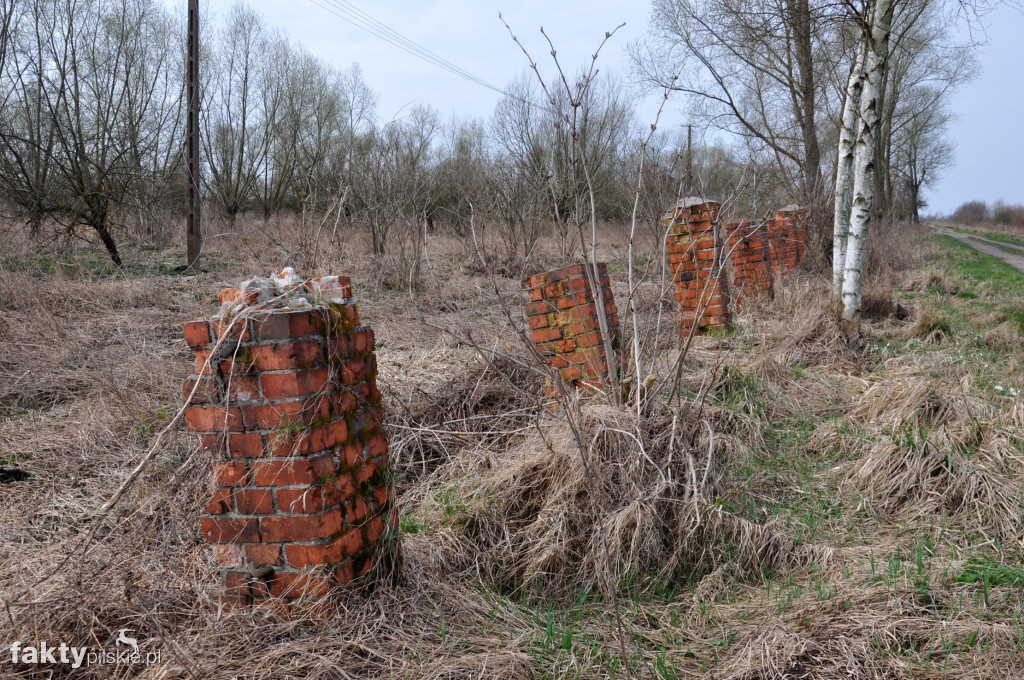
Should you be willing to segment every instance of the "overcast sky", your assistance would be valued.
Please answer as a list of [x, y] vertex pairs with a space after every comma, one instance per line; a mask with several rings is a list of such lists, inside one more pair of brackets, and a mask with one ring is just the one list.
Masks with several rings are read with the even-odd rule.
[[[606, 32], [625, 21], [625, 25], [606, 46], [598, 63], [604, 71], [628, 80], [627, 44], [643, 34], [647, 23], [648, 3], [631, 0], [591, 0], [572, 2], [552, 0], [376, 0], [349, 0], [352, 4], [413, 41], [493, 85], [503, 87], [528, 66], [524, 57], [497, 16], [500, 12], [543, 69], [549, 63], [548, 47], [538, 30], [542, 25], [554, 42], [560, 58], [571, 72], [585, 63]], [[928, 192], [929, 211], [945, 213], [969, 199], [1024, 203], [1024, 135], [1021, 131], [1024, 111], [1024, 14], [1004, 7], [988, 17], [988, 43], [979, 50], [980, 77], [957, 93], [953, 107], [960, 117], [951, 130], [956, 147], [956, 164], [937, 187]], [[415, 57], [332, 14], [332, 0], [248, 0], [248, 4], [263, 15], [269, 26], [278, 28], [339, 69], [358, 61], [368, 84], [379, 95], [378, 116], [384, 120], [399, 116], [413, 103], [428, 103], [445, 116], [488, 118], [501, 95]], [[682, 101], [670, 104], [661, 125], [662, 130], [683, 124]], [[225, 16], [233, 0], [204, 0], [204, 11], [217, 17]], [[640, 115], [643, 122], [652, 117], [657, 105], [649, 99], [641, 103]]]

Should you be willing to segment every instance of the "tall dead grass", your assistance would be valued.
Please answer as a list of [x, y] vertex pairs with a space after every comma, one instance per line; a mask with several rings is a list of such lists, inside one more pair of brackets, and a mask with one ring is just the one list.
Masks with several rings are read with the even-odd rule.
[[[0, 486], [0, 592], [5, 602], [0, 650], [14, 640], [59, 642], [113, 648], [117, 629], [130, 627], [145, 651], [161, 651], [159, 664], [97, 667], [73, 674], [65, 666], [15, 667], [0, 653], [0, 674], [13, 677], [198, 678], [412, 677], [437, 678], [623, 677], [617, 628], [608, 603], [609, 586], [622, 597], [621, 622], [635, 677], [775, 678], [1019, 677], [1022, 664], [1015, 613], [1023, 604], [1017, 588], [949, 583], [969, 554], [999, 546], [1008, 561], [1019, 560], [1023, 406], [992, 401], [969, 370], [950, 358], [952, 341], [923, 347], [917, 356], [885, 361], [881, 349], [850, 349], [833, 317], [827, 282], [798, 276], [783, 281], [773, 300], [751, 302], [730, 335], [700, 339], [681, 366], [683, 386], [669, 406], [662, 391], [644, 416], [605, 403], [569, 404], [569, 412], [548, 412], [535, 401], [539, 377], [501, 360], [479, 361], [473, 345], [440, 328], [468, 329], [489, 348], [518, 356], [505, 315], [495, 306], [485, 273], [465, 269], [458, 242], [436, 256], [421, 290], [363, 287], [361, 313], [377, 332], [393, 456], [399, 465], [404, 571], [400, 582], [336, 594], [337, 610], [290, 618], [272, 604], [224, 612], [215, 607], [216, 565], [195, 532], [206, 496], [207, 463], [190, 436], [174, 432], [111, 514], [98, 513], [176, 408], [192, 357], [180, 337], [180, 321], [210, 312], [212, 291], [237, 278], [298, 262], [298, 237], [270, 231], [237, 245], [247, 256], [213, 250], [209, 260], [223, 265], [195, 278], [104, 278], [72, 283], [39, 273], [1, 271], [4, 345], [0, 353], [0, 466], [26, 470], [31, 478]], [[371, 280], [357, 243], [339, 240], [322, 273], [351, 273], [357, 284]], [[668, 314], [662, 333], [667, 355], [654, 371], [667, 383], [672, 312], [651, 285], [644, 292], [645, 311]], [[902, 337], [913, 322], [892, 316], [869, 322], [869, 337]], [[898, 561], [901, 552], [928, 541], [916, 565]], [[515, 301], [517, 282], [498, 277], [500, 289]]]

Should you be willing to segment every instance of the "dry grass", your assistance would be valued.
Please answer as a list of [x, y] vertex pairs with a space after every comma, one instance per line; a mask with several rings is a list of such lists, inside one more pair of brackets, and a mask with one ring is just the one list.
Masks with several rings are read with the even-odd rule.
[[[667, 405], [667, 372], [676, 355], [672, 312], [656, 282], [643, 283], [639, 299], [662, 390], [646, 415], [592, 401], [555, 414], [538, 405], [539, 375], [500, 355], [527, 356], [515, 333], [520, 298], [510, 269], [548, 266], [550, 249], [534, 260], [477, 267], [459, 240], [433, 238], [419, 288], [377, 279], [359, 232], [321, 246], [316, 273], [351, 273], [362, 299], [361, 314], [375, 329], [393, 456], [398, 468], [405, 566], [399, 583], [338, 593], [336, 610], [290, 619], [272, 605], [218, 613], [212, 600], [217, 568], [195, 532], [209, 473], [192, 436], [175, 431], [110, 515], [98, 512], [181, 404], [180, 387], [192, 358], [180, 335], [180, 322], [212, 311], [211, 294], [222, 284], [309, 258], [310, 234], [285, 223], [253, 226], [244, 245], [236, 235], [214, 241], [210, 272], [186, 279], [150, 273], [65, 280], [32, 266], [1, 269], [0, 468], [24, 470], [30, 478], [0, 485], [0, 592], [6, 605], [0, 651], [16, 639], [112, 648], [117, 629], [130, 627], [145, 651], [161, 651], [159, 664], [94, 667], [75, 674], [65, 667], [15, 667], [0, 653], [0, 675], [17, 677], [174, 678], [457, 678], [626, 677], [769, 678], [1020, 677], [1024, 671], [1023, 604], [1019, 586], [955, 580], [977, 555], [1011, 566], [1024, 558], [1021, 529], [1024, 405], [992, 385], [1021, 385], [1023, 373], [1007, 317], [986, 307], [971, 337], [933, 320], [954, 312], [925, 299], [912, 322], [896, 313], [910, 295], [928, 296], [974, 285], [940, 278], [916, 242], [889, 270], [909, 269], [878, 291], [878, 319], [866, 323], [867, 346], [852, 351], [836, 324], [826, 282], [798, 276], [782, 281], [773, 300], [750, 301], [731, 334], [699, 340], [681, 365], [682, 387]], [[629, 661], [622, 659], [610, 588], [616, 591]], [[491, 272], [514, 317], [494, 303]], [[612, 241], [607, 254], [614, 267], [622, 246]], [[499, 353], [484, 361], [471, 343]]]

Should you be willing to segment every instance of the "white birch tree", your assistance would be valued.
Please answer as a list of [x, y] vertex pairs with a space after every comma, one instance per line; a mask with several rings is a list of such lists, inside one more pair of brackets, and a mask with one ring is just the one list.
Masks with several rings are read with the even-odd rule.
[[857, 122], [863, 83], [863, 61], [865, 50], [864, 32], [858, 29], [861, 36], [848, 81], [840, 126], [835, 191], [833, 246], [833, 281], [834, 291], [837, 297], [842, 295], [846, 251], [851, 209], [850, 196], [855, 144], [857, 132]]
[[[840, 302], [842, 319], [848, 331], [855, 330], [860, 316], [862, 297], [862, 275], [866, 258], [868, 230], [874, 203], [875, 175], [877, 164], [877, 140], [881, 99], [881, 85], [885, 78], [894, 6], [894, 0], [875, 0], [866, 6], [862, 16], [864, 33], [862, 79], [852, 166], [852, 188], [850, 198], [850, 214], [842, 265], [843, 273]], [[837, 238], [841, 238], [843, 225], [836, 225]], [[856, 68], [850, 78], [858, 76]]]

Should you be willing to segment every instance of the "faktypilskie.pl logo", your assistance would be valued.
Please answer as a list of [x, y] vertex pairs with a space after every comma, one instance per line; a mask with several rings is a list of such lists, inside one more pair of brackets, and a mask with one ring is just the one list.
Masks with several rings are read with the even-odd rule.
[[11, 664], [40, 665], [50, 665], [65, 664], [74, 669], [90, 666], [106, 664], [142, 664], [151, 665], [160, 661], [160, 651], [141, 652], [137, 639], [130, 635], [134, 632], [126, 627], [117, 631], [114, 648], [100, 648], [71, 646], [64, 642], [54, 645], [44, 641], [32, 644], [16, 641], [9, 646]]

